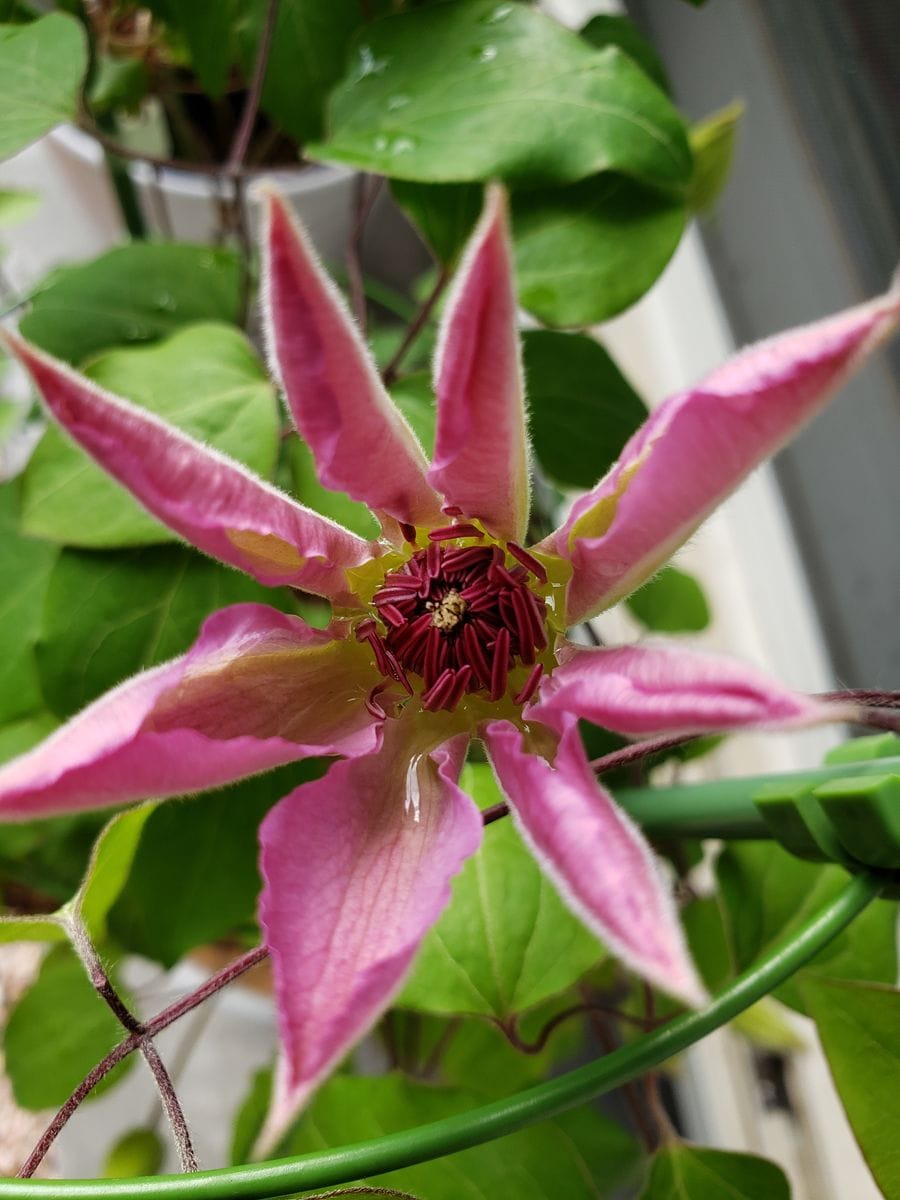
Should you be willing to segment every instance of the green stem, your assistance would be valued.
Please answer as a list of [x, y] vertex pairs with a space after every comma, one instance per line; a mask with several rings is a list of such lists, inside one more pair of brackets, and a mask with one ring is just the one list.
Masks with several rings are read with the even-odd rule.
[[592, 1063], [500, 1101], [423, 1126], [352, 1145], [256, 1165], [202, 1172], [189, 1176], [148, 1177], [125, 1180], [0, 1180], [0, 1200], [192, 1200], [197, 1197], [221, 1200], [270, 1200], [303, 1190], [329, 1187], [437, 1158], [510, 1134], [584, 1103], [639, 1076], [720, 1027], [782, 983], [837, 936], [878, 894], [882, 883], [872, 875], [861, 874], [849, 879], [843, 891], [796, 931], [791, 938], [776, 945], [751, 968], [721, 990], [703, 1011], [683, 1014], [651, 1034]]
[[810, 770], [753, 777], [745, 777], [669, 787], [617, 789], [615, 798], [649, 837], [692, 837], [737, 839], [770, 838], [770, 833], [754, 803], [754, 798], [766, 785], [793, 782], [798, 787], [823, 783], [831, 779], [872, 774], [886, 775], [900, 772], [900, 757], [890, 757], [860, 762], [846, 763]]

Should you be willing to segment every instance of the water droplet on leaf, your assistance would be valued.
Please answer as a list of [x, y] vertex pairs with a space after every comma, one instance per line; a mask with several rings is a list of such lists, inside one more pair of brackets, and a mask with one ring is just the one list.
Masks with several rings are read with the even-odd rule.
[[485, 23], [498, 23], [507, 19], [514, 9], [514, 3], [503, 3], [496, 6], [492, 11], [485, 19]]
[[359, 56], [356, 80], [358, 82], [370, 76], [379, 75], [384, 71], [388, 63], [388, 59], [378, 59], [374, 56], [371, 46], [364, 45], [359, 48]]
[[473, 48], [470, 52], [470, 57], [479, 62], [486, 63], [493, 61], [497, 57], [498, 51], [496, 47], [492, 45], [481, 45]]
[[406, 106], [410, 103], [410, 97], [405, 94], [398, 94], [390, 97], [387, 101], [387, 107], [389, 111], [395, 111]]

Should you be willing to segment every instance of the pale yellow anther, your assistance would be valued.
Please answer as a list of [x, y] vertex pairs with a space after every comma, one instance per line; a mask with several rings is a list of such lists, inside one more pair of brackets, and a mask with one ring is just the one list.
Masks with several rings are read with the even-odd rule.
[[426, 606], [432, 613], [432, 626], [443, 631], [449, 631], [456, 627], [466, 610], [466, 603], [456, 589], [450, 589], [440, 601], [430, 601]]

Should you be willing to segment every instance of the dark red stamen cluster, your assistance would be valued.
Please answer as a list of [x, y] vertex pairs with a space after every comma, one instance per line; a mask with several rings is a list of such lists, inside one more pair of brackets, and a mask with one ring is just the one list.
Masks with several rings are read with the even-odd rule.
[[495, 701], [506, 694], [508, 672], [521, 663], [533, 667], [525, 683], [512, 699], [523, 704], [536, 690], [543, 668], [535, 657], [547, 646], [545, 601], [530, 588], [529, 582], [547, 582], [541, 563], [522, 548], [510, 544], [507, 549], [517, 563], [509, 567], [499, 545], [449, 545], [453, 539], [482, 537], [477, 527], [459, 524], [430, 532], [428, 548], [417, 550], [403, 567], [387, 575], [372, 600], [383, 628], [372, 618], [357, 626], [357, 637], [370, 643], [380, 671], [412, 693], [409, 674], [423, 678], [422, 705], [426, 710], [454, 709], [466, 693], [484, 692]]

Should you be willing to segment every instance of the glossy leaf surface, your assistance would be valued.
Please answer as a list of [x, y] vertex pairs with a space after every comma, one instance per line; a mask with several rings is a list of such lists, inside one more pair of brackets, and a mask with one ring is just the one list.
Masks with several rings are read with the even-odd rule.
[[136, 242], [114, 249], [91, 261], [54, 270], [41, 284], [19, 329], [24, 337], [50, 353], [77, 366], [98, 352], [112, 347], [159, 340], [186, 324], [202, 321], [236, 322], [239, 308], [239, 269], [236, 257], [228, 251], [179, 243]]
[[706, 629], [710, 620], [710, 612], [703, 589], [693, 576], [672, 566], [667, 566], [627, 599], [626, 603], [632, 614], [650, 631], [662, 633], [695, 632]]
[[50, 707], [61, 717], [72, 715], [98, 696], [137, 671], [176, 656], [190, 647], [204, 618], [217, 609], [239, 602], [278, 603], [288, 593], [264, 588], [245, 575], [222, 566], [183, 546], [167, 546], [108, 552], [64, 550], [53, 569], [48, 588], [37, 655], [43, 693]]
[[[846, 874], [840, 867], [811, 864], [793, 857], [775, 843], [751, 842], [731, 842], [722, 853], [717, 868], [726, 914], [726, 925], [735, 971], [748, 967], [768, 947], [781, 938], [786, 937], [846, 885]], [[896, 904], [882, 900], [875, 902], [793, 978], [772, 994], [800, 1012], [806, 1011], [799, 983], [812, 975], [892, 983], [896, 977], [897, 961], [895, 942]]]
[[524, 5], [493, 0], [464, 0], [458, 3], [424, 7], [371, 23], [359, 34], [351, 50], [349, 70], [330, 98], [327, 139], [309, 152], [398, 178], [430, 182], [460, 182], [499, 178], [509, 181], [571, 182], [603, 170], [617, 170], [656, 185], [681, 186], [690, 172], [690, 157], [680, 119], [666, 98], [631, 60], [614, 46], [598, 52], [547, 17]]
[[758, 1156], [725, 1152], [678, 1143], [662, 1149], [654, 1157], [648, 1182], [639, 1200], [764, 1200], [790, 1200], [790, 1188], [787, 1178], [776, 1164]]
[[[620, 1127], [584, 1107], [514, 1135], [433, 1162], [380, 1176], [371, 1185], [381, 1184], [435, 1200], [511, 1196], [521, 1200], [605, 1200], [633, 1175], [637, 1156], [636, 1145]], [[481, 1098], [465, 1090], [436, 1088], [392, 1074], [378, 1078], [336, 1076], [321, 1090], [308, 1111], [282, 1145], [283, 1153], [297, 1154], [375, 1137], [391, 1131], [411, 1128], [473, 1107]]]
[[647, 408], [603, 347], [590, 336], [543, 330], [529, 330], [523, 334], [523, 353], [532, 442], [540, 465], [554, 480], [567, 487], [589, 488], [606, 473], [628, 440], [647, 416]]
[[900, 1126], [900, 1093], [897, 1082], [900, 1071], [900, 993], [895, 989], [827, 979], [808, 979], [801, 986], [809, 1011], [815, 1021], [833, 1078], [858, 1143], [884, 1196], [890, 1198], [900, 1196], [900, 1143], [896, 1134]]
[[639, 184], [619, 174], [605, 173], [562, 188], [546, 188], [517, 192], [513, 199], [513, 227], [519, 296], [522, 305], [549, 326], [590, 325], [614, 316], [636, 301], [657, 279], [675, 251], [686, 224], [684, 199]]
[[[36, 981], [20, 998], [10, 1013], [4, 1040], [6, 1067], [16, 1101], [23, 1108], [37, 1110], [60, 1106], [89, 1071], [124, 1035], [118, 1021], [91, 985], [81, 963], [69, 948], [59, 946], [45, 959]], [[133, 1061], [130, 1057], [106, 1077], [90, 1095], [97, 1095], [113, 1086]]]
[[52, 13], [36, 21], [20, 25], [0, 25], [0, 159], [8, 158], [61, 123], [75, 117], [80, 85], [87, 65], [86, 39], [78, 21], [64, 13]]

